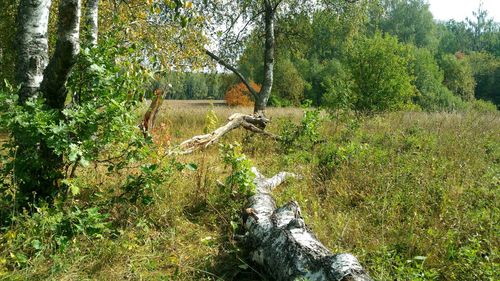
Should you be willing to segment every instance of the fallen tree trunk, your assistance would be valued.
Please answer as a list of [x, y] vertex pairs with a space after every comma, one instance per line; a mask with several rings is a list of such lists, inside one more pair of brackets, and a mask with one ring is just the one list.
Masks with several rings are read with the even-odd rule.
[[169, 154], [189, 154], [201, 148], [206, 148], [215, 143], [223, 136], [234, 129], [241, 127], [252, 132], [266, 135], [274, 139], [279, 139], [279, 136], [275, 135], [264, 130], [265, 127], [269, 120], [263, 116], [249, 115], [239, 113], [235, 113], [228, 118], [228, 123], [208, 134], [195, 136], [183, 142], [173, 150], [169, 151]]
[[289, 177], [297, 177], [293, 174], [282, 172], [271, 178], [266, 178], [255, 168], [251, 168], [256, 176], [255, 183], [257, 187], [256, 194], [249, 198], [244, 217], [244, 225], [247, 232], [245, 236], [247, 245], [251, 248], [251, 259], [265, 269], [270, 276], [277, 280], [300, 280], [321, 281], [325, 280], [342, 281], [352, 280], [359, 281], [367, 281], [372, 280], [355, 257], [350, 254], [333, 254], [320, 242], [305, 224], [300, 212], [300, 208], [296, 202], [292, 201], [277, 209], [274, 199], [271, 195], [271, 191]]

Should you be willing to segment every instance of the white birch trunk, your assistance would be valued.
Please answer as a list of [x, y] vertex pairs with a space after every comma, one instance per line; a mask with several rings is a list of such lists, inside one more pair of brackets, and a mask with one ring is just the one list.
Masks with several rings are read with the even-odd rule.
[[324, 281], [328, 280], [335, 281], [370, 281], [371, 279], [355, 257], [350, 254], [333, 254], [320, 242], [305, 224], [297, 202], [292, 201], [280, 208], [276, 208], [275, 202], [271, 194], [272, 190], [280, 184], [288, 177], [297, 177], [293, 174], [282, 172], [271, 178], [266, 178], [255, 168], [251, 168], [256, 176], [255, 183], [257, 187], [257, 193], [248, 199], [248, 205], [246, 209], [253, 213], [245, 220], [247, 243], [252, 251], [251, 256], [252, 260], [259, 264], [276, 280], [281, 281], [297, 280]]
[[45, 71], [41, 86], [41, 91], [45, 96], [47, 105], [56, 109], [63, 109], [66, 98], [66, 90], [65, 85], [80, 49], [79, 38], [81, 4], [81, 0], [60, 0], [58, 24], [58, 34], [55, 51]]
[[265, 0], [264, 3], [265, 10], [264, 14], [265, 36], [264, 64], [264, 71], [263, 84], [261, 90], [257, 96], [254, 107], [254, 114], [258, 116], [265, 116], [265, 111], [267, 104], [269, 98], [272, 90], [274, 77], [274, 73], [275, 39], [274, 29], [275, 13], [275, 8], [269, 0]]
[[39, 88], [43, 78], [43, 72], [47, 65], [48, 61], [48, 25], [51, 0], [21, 0], [19, 4], [17, 23], [18, 27], [17, 44], [17, 51], [18, 49], [16, 68], [16, 83], [21, 84], [20, 101], [23, 102], [29, 97], [35, 94]]
[[85, 18], [86, 38], [87, 42], [92, 46], [96, 46], [98, 41], [98, 6], [99, 0], [87, 0], [85, 8]]

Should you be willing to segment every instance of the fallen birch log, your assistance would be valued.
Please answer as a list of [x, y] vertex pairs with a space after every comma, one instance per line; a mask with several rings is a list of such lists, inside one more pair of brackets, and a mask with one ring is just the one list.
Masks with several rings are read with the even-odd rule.
[[277, 136], [264, 130], [265, 126], [269, 121], [267, 118], [260, 116], [235, 113], [228, 118], [228, 123], [208, 134], [195, 136], [185, 141], [169, 152], [169, 154], [189, 154], [199, 149], [206, 148], [215, 143], [223, 136], [229, 132], [240, 127], [255, 133], [263, 134], [274, 139], [279, 139], [279, 136]]
[[279, 281], [298, 280], [323, 281], [323, 280], [342, 281], [352, 280], [357, 281], [368, 281], [372, 280], [354, 256], [350, 254], [333, 254], [320, 242], [305, 224], [300, 212], [300, 208], [296, 202], [292, 201], [278, 209], [271, 194], [272, 190], [288, 178], [297, 176], [293, 174], [282, 172], [271, 178], [266, 178], [253, 166], [252, 171], [256, 174], [255, 182], [257, 189], [255, 195], [249, 197], [244, 217], [244, 225], [247, 232], [245, 236], [247, 245], [251, 248], [251, 259], [263, 267], [270, 276]]

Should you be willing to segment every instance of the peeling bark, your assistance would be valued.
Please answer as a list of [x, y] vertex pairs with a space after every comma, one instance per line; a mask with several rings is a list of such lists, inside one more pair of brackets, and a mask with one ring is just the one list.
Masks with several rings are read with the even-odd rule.
[[263, 134], [277, 140], [280, 137], [265, 131], [263, 129], [269, 121], [269, 120], [261, 116], [247, 115], [239, 113], [235, 113], [228, 118], [228, 123], [208, 134], [200, 135], [191, 138], [183, 142], [173, 150], [168, 153], [171, 154], [189, 154], [199, 149], [206, 148], [215, 143], [223, 136], [234, 129], [241, 127], [252, 132]]
[[85, 20], [86, 38], [87, 42], [92, 46], [96, 46], [97, 45], [98, 37], [98, 4], [99, 0], [87, 0], [85, 8]]
[[28, 98], [34, 95], [37, 91], [43, 79], [43, 72], [47, 65], [48, 61], [48, 25], [51, 0], [21, 0], [19, 5], [17, 21], [18, 28], [17, 39], [17, 43], [18, 51], [16, 67], [16, 83], [21, 84], [20, 97], [20, 102], [23, 103]]
[[80, 0], [61, 0], [59, 7], [58, 30], [58, 37], [54, 54], [45, 70], [43, 80], [40, 87], [41, 91], [46, 99], [47, 105], [55, 109], [63, 109], [66, 98], [67, 91], [65, 85], [80, 49], [79, 40], [80, 17], [81, 9], [81, 4]]
[[355, 257], [350, 254], [333, 254], [320, 242], [305, 224], [297, 202], [292, 201], [277, 209], [274, 199], [271, 195], [272, 190], [288, 178], [297, 176], [290, 173], [282, 172], [271, 178], [266, 178], [253, 166], [252, 171], [256, 174], [255, 182], [257, 189], [256, 194], [248, 199], [247, 209], [251, 209], [254, 215], [247, 218], [245, 224], [247, 243], [251, 249], [251, 259], [263, 267], [269, 275], [278, 280], [301, 280], [301, 278], [312, 281], [334, 280], [339, 281], [345, 280], [370, 281], [371, 279]]

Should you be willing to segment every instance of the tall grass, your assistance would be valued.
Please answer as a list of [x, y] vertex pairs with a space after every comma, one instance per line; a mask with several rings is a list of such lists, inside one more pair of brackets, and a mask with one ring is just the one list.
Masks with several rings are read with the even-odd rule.
[[[374, 116], [339, 120], [324, 118], [320, 131], [323, 140], [315, 144], [303, 144], [310, 149], [282, 150], [280, 143], [238, 129], [222, 139], [225, 144], [237, 141], [243, 144], [245, 153], [267, 176], [283, 170], [299, 173], [305, 178], [284, 184], [275, 193], [279, 205], [293, 199], [299, 202], [306, 221], [324, 244], [335, 252], [350, 252], [358, 256], [375, 280], [499, 280], [500, 186], [500, 115], [495, 113], [439, 113], [400, 112]], [[178, 157], [177, 161], [196, 164], [196, 169], [177, 172], [154, 194], [155, 200], [151, 206], [123, 203], [103, 207], [109, 215], [110, 231], [99, 236], [92, 236], [85, 232], [72, 238], [67, 247], [26, 257], [24, 264], [12, 267], [12, 255], [33, 243], [22, 244], [18, 235], [24, 235], [24, 242], [36, 235], [52, 240], [50, 228], [41, 234], [40, 225], [52, 226], [51, 214], [36, 218], [21, 213], [15, 225], [1, 231], [0, 266], [0, 279], [15, 280], [261, 280], [265, 278], [256, 266], [248, 262], [246, 252], [233, 240], [235, 213], [219, 196], [221, 184], [228, 173], [216, 146], [194, 154]], [[210, 107], [171, 104], [167, 101], [157, 121], [155, 141], [166, 147], [203, 132], [206, 125], [205, 116]], [[126, 179], [127, 174], [108, 174], [103, 166], [98, 165], [78, 171], [80, 181], [90, 187], [70, 202], [79, 206], [98, 204], [102, 199], [95, 196], [96, 189], [105, 194]], [[294, 108], [272, 108], [267, 112], [272, 121], [269, 130], [279, 134], [286, 121], [300, 122], [302, 110]], [[251, 108], [214, 107], [219, 126], [233, 112], [251, 113]], [[158, 157], [157, 161], [168, 162], [168, 158]]]

